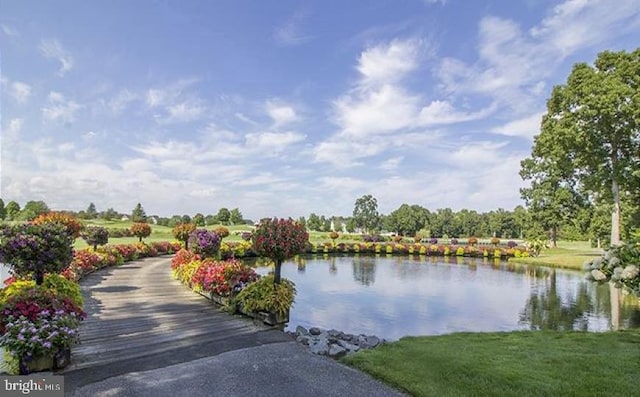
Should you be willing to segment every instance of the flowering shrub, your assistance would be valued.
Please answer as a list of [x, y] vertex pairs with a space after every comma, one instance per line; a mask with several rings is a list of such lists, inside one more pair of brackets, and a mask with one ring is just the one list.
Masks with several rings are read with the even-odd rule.
[[188, 243], [190, 235], [196, 230], [196, 225], [193, 223], [180, 223], [175, 225], [172, 231], [173, 236], [178, 240], [185, 244], [185, 249], [188, 249]]
[[432, 244], [436, 244], [438, 243], [438, 239], [436, 238], [430, 238], [429, 243]]
[[171, 269], [175, 270], [184, 265], [192, 261], [201, 259], [199, 255], [185, 249], [180, 249], [175, 255], [172, 260], [171, 265]]
[[470, 237], [468, 240], [468, 244], [472, 246], [473, 246], [477, 245], [478, 241], [479, 240], [475, 237]]
[[246, 310], [252, 312], [274, 312], [280, 314], [286, 314], [293, 304], [295, 297], [296, 291], [294, 283], [287, 279], [283, 279], [280, 283], [275, 283], [274, 276], [271, 275], [261, 278], [240, 291], [235, 300], [238, 303]]
[[459, 242], [457, 238], [453, 238], [450, 240], [450, 244], [453, 245], [457, 245]]
[[362, 240], [365, 242], [381, 242], [386, 240], [383, 236], [377, 235], [362, 235]]
[[181, 249], [181, 244], [177, 242], [172, 242], [163, 241], [159, 242], [152, 242], [151, 247], [159, 254], [171, 254], [176, 252]]
[[490, 241], [492, 245], [498, 245], [500, 243], [500, 239], [496, 237], [492, 237]]
[[214, 229], [215, 232], [220, 238], [221, 239], [228, 237], [230, 233], [228, 228], [223, 226], [219, 226]]
[[274, 282], [279, 284], [281, 280], [281, 266], [283, 261], [301, 252], [306, 248], [309, 236], [304, 226], [290, 219], [279, 219], [275, 218], [262, 221], [256, 229], [253, 238], [253, 248], [258, 255], [266, 257], [274, 261], [275, 265]]
[[73, 216], [63, 212], [54, 211], [46, 213], [40, 215], [31, 222], [36, 225], [50, 224], [51, 223], [58, 224], [64, 227], [68, 231], [66, 232], [75, 238], [79, 237], [80, 233], [84, 226]]
[[55, 291], [37, 286], [30, 288], [25, 288], [18, 290], [6, 299], [0, 306], [0, 311], [2, 315], [0, 319], [0, 344], [15, 361], [20, 362], [27, 361], [37, 356], [54, 356], [59, 350], [69, 348], [77, 339], [77, 329], [79, 325], [79, 321], [85, 318], [85, 313], [68, 298], [59, 296]]
[[141, 222], [137, 222], [132, 224], [130, 228], [132, 235], [139, 238], [139, 242], [142, 242], [142, 239], [149, 236], [151, 233], [151, 228], [149, 224], [147, 223]]
[[108, 243], [109, 233], [107, 229], [103, 227], [95, 226], [89, 226], [82, 231], [81, 235], [88, 245], [92, 246], [96, 250], [99, 245], [104, 245]]
[[614, 283], [616, 287], [623, 288], [640, 297], [640, 244], [627, 244], [611, 248], [611, 249], [604, 252], [601, 257], [585, 263], [584, 268], [587, 272], [586, 277], [588, 280], [601, 282], [610, 281]]
[[252, 268], [234, 260], [224, 261], [216, 261], [206, 260], [202, 262], [193, 275], [192, 282], [194, 289], [213, 293], [220, 296], [230, 296], [234, 291], [238, 292], [247, 284], [257, 280], [257, 275]]
[[72, 258], [72, 246], [74, 238], [68, 233], [65, 227], [57, 223], [45, 223], [41, 225], [26, 224], [6, 227], [0, 232], [0, 261], [11, 265], [13, 274], [23, 278], [33, 277], [37, 284], [42, 284], [45, 273], [51, 272], [58, 273], [68, 266]]
[[249, 256], [253, 256], [252, 246], [250, 242], [243, 241], [241, 242], [222, 242], [220, 246], [220, 257], [223, 259], [235, 258], [239, 258]]
[[252, 238], [252, 233], [250, 232], [245, 232], [247, 231], [243, 232], [242, 231], [241, 238], [245, 241], [250, 241]]
[[507, 246], [510, 248], [514, 248], [518, 245], [517, 244], [515, 241], [511, 240], [510, 240], [507, 242]]
[[126, 228], [110, 228], [108, 229], [109, 237], [115, 238], [126, 237], [132, 237], [133, 235], [130, 229]]
[[204, 258], [212, 258], [218, 253], [221, 240], [218, 234], [212, 231], [209, 231], [205, 229], [197, 229], [189, 236], [189, 243], [192, 248], [191, 249], [196, 253], [200, 255]]

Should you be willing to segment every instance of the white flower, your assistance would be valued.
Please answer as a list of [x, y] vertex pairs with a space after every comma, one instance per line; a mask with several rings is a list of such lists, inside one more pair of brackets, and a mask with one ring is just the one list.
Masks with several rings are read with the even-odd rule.
[[640, 273], [640, 269], [635, 265], [632, 265], [625, 267], [621, 274], [621, 279], [627, 279], [627, 280], [636, 278]]
[[607, 279], [607, 276], [601, 271], [596, 269], [591, 271], [591, 275], [592, 275], [595, 281], [602, 281]]

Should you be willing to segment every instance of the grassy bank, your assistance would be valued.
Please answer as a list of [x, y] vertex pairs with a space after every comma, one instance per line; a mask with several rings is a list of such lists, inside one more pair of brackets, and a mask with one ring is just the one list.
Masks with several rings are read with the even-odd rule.
[[509, 262], [532, 265], [555, 267], [581, 270], [584, 262], [599, 257], [603, 253], [601, 249], [591, 248], [588, 242], [574, 242], [560, 241], [556, 247], [543, 250], [538, 257], [514, 258], [510, 258]]
[[625, 396], [637, 395], [640, 384], [640, 331], [592, 333], [538, 331], [534, 332], [491, 333], [462, 333], [440, 336], [404, 338], [371, 351], [364, 351], [343, 359], [345, 363], [362, 370], [391, 385], [416, 396], [584, 396]]

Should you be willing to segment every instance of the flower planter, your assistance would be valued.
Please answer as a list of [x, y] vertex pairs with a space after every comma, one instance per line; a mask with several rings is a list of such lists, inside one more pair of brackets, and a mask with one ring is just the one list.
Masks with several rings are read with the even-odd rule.
[[197, 293], [219, 305], [227, 307], [230, 306], [232, 298], [218, 295], [211, 292], [203, 291], [196, 291]]
[[246, 310], [240, 305], [239, 308], [239, 312], [245, 315], [261, 321], [266, 324], [272, 326], [276, 326], [284, 324], [289, 322], [289, 310], [283, 315], [278, 313], [272, 312], [253, 312]]
[[71, 351], [69, 347], [58, 351], [52, 356], [44, 356], [26, 357], [21, 360], [19, 365], [20, 375], [26, 375], [36, 372], [55, 370], [64, 368], [70, 364], [71, 358]]

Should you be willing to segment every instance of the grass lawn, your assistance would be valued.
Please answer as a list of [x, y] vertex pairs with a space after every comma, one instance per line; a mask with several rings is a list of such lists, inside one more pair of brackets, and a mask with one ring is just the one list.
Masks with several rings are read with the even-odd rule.
[[362, 370], [395, 387], [416, 396], [515, 396], [625, 396], [640, 395], [640, 331], [628, 331], [600, 333], [561, 332], [547, 331], [503, 333], [460, 333], [440, 336], [408, 337], [373, 350], [360, 352], [352, 356], [343, 358], [343, 362]]
[[565, 268], [581, 270], [584, 262], [594, 259], [600, 256], [602, 252], [602, 249], [591, 248], [588, 242], [579, 242], [559, 241], [557, 248], [544, 249], [538, 257], [514, 258], [510, 258], [509, 261], [515, 263]]

